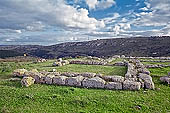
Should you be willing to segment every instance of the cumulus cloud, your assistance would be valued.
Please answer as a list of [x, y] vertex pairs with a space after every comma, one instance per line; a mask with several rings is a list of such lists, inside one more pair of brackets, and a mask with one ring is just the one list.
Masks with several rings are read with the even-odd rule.
[[114, 5], [115, 4], [117, 3], [113, 0], [100, 0], [102, 1], [96, 0], [86, 0], [86, 4], [88, 5], [89, 9], [99, 9], [99, 10], [108, 8]]
[[96, 20], [95, 18], [88, 17], [89, 13], [87, 9], [85, 9], [81, 8], [81, 9], [73, 7], [74, 6], [69, 5], [68, 6], [64, 0], [56, 0], [58, 1], [52, 0], [2, 0], [4, 1], [0, 1], [0, 28], [11, 29], [23, 29], [34, 30], [38, 30], [42, 28], [47, 25], [54, 26], [59, 26], [66, 29], [72, 28], [70, 29], [92, 29], [94, 30], [101, 27], [101, 28], [105, 26], [104, 22]]
[[170, 15], [170, 1], [164, 0], [150, 0], [147, 2], [145, 2], [146, 6], [149, 10], [152, 10], [149, 12], [143, 12], [137, 15], [140, 16], [140, 20], [139, 18], [136, 22], [135, 20], [135, 24], [139, 25], [148, 26], [163, 26], [167, 24], [170, 20], [169, 21]]

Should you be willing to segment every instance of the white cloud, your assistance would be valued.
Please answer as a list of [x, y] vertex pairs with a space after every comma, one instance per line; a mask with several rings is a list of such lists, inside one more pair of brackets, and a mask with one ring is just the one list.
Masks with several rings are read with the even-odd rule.
[[89, 9], [101, 9], [99, 10], [104, 9], [105, 9], [110, 7], [114, 5], [115, 4], [117, 3], [113, 0], [100, 0], [102, 1], [96, 0], [86, 0], [86, 4], [88, 5]]
[[88, 16], [89, 14], [87, 9], [78, 9], [72, 6], [66, 4], [64, 0], [56, 0], [58, 1], [52, 0], [6, 0], [4, 1], [0, 1], [0, 28], [15, 29], [22, 29], [35, 30], [43, 28], [45, 25], [58, 26], [59, 26], [66, 29], [72, 28], [70, 29], [90, 29], [94, 30], [105, 26], [104, 22], [96, 20], [95, 18], [92, 18]]
[[86, 0], [86, 4], [88, 5], [89, 9], [95, 9], [96, 6], [98, 2], [97, 0]]
[[119, 13], [113, 13], [113, 14], [106, 18], [101, 19], [103, 20], [105, 24], [110, 24], [116, 21], [116, 19], [120, 17]]
[[149, 9], [146, 7], [142, 7], [144, 8], [140, 8], [140, 10], [144, 11], [148, 11]]

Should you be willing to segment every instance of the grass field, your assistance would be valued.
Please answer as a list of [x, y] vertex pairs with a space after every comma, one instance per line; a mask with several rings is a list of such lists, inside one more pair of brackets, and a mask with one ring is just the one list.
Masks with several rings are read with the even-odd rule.
[[[156, 90], [125, 91], [104, 90], [100, 89], [88, 89], [69, 87], [64, 86], [46, 85], [35, 84], [28, 88], [22, 87], [19, 81], [10, 81], [7, 79], [11, 77], [11, 71], [17, 68], [22, 68], [31, 69], [35, 68], [39, 70], [46, 70], [51, 71], [54, 67], [50, 67], [53, 61], [47, 61], [49, 62], [34, 64], [30, 62], [16, 63], [13, 62], [9, 63], [0, 63], [0, 112], [5, 113], [115, 113], [113, 112], [120, 113], [130, 113], [134, 112], [139, 113], [166, 113], [170, 112], [170, 88], [167, 84], [162, 84], [159, 80], [159, 76], [167, 75], [168, 72], [170, 72], [170, 68], [150, 69], [153, 79], [155, 84]], [[113, 67], [103, 66], [71, 65], [60, 67], [55, 67], [56, 71], [63, 72], [68, 72], [72, 71], [77, 72], [91, 72], [102, 73], [106, 75], [123, 75], [126, 71], [126, 67]]]
[[141, 62], [144, 64], [159, 64], [170, 65], [170, 62]]

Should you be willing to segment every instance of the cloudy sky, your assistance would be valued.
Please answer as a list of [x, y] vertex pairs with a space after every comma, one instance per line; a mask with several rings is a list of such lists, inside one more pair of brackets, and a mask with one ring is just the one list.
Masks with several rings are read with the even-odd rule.
[[145, 36], [166, 35], [170, 35], [170, 0], [0, 0], [0, 45], [15, 44], [35, 44], [48, 45], [60, 43], [64, 42], [77, 41], [82, 41], [98, 39], [126, 37]]

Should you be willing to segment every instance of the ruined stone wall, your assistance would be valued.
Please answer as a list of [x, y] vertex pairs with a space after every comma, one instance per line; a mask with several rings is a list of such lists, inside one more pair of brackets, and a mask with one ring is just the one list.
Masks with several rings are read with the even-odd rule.
[[[87, 88], [97, 88], [115, 90], [140, 90], [141, 88], [150, 89], [154, 89], [154, 84], [150, 75], [150, 73], [148, 69], [138, 60], [131, 60], [128, 62], [126, 62], [126, 66], [128, 67], [127, 72], [125, 75], [125, 77], [119, 76], [109, 76], [93, 73], [87, 73], [89, 72], [83, 73], [73, 73], [67, 72], [63, 73], [55, 72], [41, 72], [33, 71], [35, 72], [23, 70], [22, 71], [21, 75], [22, 73], [23, 78], [21, 83], [25, 86], [29, 86], [27, 80], [33, 80], [35, 83], [40, 84], [48, 84], [69, 86]], [[18, 74], [17, 71], [14, 71], [15, 76], [19, 76], [19, 72]], [[32, 82], [29, 81], [31, 85]]]

